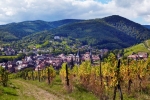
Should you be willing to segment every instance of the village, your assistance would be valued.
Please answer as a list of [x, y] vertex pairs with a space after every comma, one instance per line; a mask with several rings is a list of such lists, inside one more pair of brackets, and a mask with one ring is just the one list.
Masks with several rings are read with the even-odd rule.
[[[86, 61], [98, 62], [100, 59], [100, 54], [93, 54], [91, 49], [89, 52], [86, 52], [83, 54], [80, 53], [80, 49], [76, 54], [70, 54], [66, 55], [62, 53], [63, 54], [56, 55], [58, 56], [51, 54], [38, 54], [37, 51], [38, 53], [37, 49], [33, 48], [35, 49], [31, 52], [35, 54], [35, 55], [26, 56], [21, 60], [16, 60], [5, 62], [1, 62], [0, 65], [1, 66], [6, 69], [10, 72], [13, 73], [13, 72], [17, 72], [24, 69], [28, 68], [32, 68], [34, 70], [41, 70], [49, 66], [53, 66], [56, 70], [60, 69], [63, 63], [66, 63], [71, 64], [71, 63], [79, 65], [81, 62]], [[142, 59], [146, 60], [148, 57], [148, 53], [144, 52], [137, 52], [139, 53], [134, 53], [128, 56], [127, 58], [136, 60], [138, 59]], [[15, 54], [15, 50], [11, 48], [7, 48], [5, 52], [6, 56], [10, 55], [14, 55]], [[108, 53], [108, 49], [101, 49], [99, 52], [102, 54], [106, 54]], [[25, 52], [25, 50], [21, 51], [23, 52], [19, 51], [19, 53]]]
[[[17, 72], [24, 69], [28, 68], [32, 68], [34, 70], [39, 70], [37, 69], [41, 70], [49, 66], [53, 66], [56, 70], [60, 69], [63, 63], [68, 63], [68, 64], [72, 63], [77, 64], [81, 64], [82, 61], [86, 61], [91, 60], [95, 62], [95, 61], [99, 61], [99, 55], [94, 54], [93, 55], [91, 49], [90, 51], [83, 54], [82, 55], [78, 49], [78, 52], [75, 54], [70, 54], [66, 55], [62, 53], [63, 54], [56, 55], [58, 56], [51, 54], [38, 54], [38, 49], [33, 48], [35, 49], [31, 51], [33, 52], [32, 53], [36, 54], [34, 55], [26, 56], [21, 60], [16, 60], [5, 62], [1, 62], [0, 65], [1, 66], [6, 69], [10, 72], [13, 73], [13, 72]], [[15, 50], [11, 48], [7, 48], [5, 52], [5, 54], [6, 56], [15, 55]], [[109, 51], [106, 49], [101, 49], [101, 51], [105, 54]], [[22, 53], [20, 50], [19, 53]]]

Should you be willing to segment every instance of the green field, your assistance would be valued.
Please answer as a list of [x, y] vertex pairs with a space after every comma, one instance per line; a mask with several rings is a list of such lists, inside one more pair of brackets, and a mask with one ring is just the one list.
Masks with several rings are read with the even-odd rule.
[[130, 55], [134, 52], [135, 53], [141, 52], [145, 52], [150, 53], [150, 40], [147, 40], [142, 43], [135, 45], [132, 46], [124, 49], [124, 55], [126, 56]]

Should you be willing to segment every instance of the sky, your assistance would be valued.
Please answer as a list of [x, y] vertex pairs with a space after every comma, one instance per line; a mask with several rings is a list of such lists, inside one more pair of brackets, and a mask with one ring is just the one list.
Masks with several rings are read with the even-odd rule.
[[119, 15], [140, 24], [145, 25], [150, 25], [150, 0], [0, 0], [0, 25], [6, 24], [14, 22], [31, 21], [35, 20], [52, 21], [60, 20], [65, 19], [89, 19], [102, 18], [113, 15]]

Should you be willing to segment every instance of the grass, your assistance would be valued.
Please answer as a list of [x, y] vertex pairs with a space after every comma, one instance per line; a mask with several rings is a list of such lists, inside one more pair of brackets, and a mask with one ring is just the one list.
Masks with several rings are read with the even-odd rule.
[[124, 55], [126, 56], [131, 55], [134, 51], [135, 53], [140, 52], [150, 52], [145, 46], [143, 43], [139, 43], [141, 44], [135, 45], [134, 46], [124, 49]]
[[126, 56], [131, 55], [134, 51], [135, 53], [140, 52], [145, 52], [150, 53], [150, 39], [148, 40], [147, 40], [142, 43], [129, 47], [125, 49], [124, 50], [124, 55]]
[[3, 58], [9, 59], [7, 58], [17, 58], [19, 56], [0, 56], [0, 58], [4, 59]]
[[[37, 90], [36, 89], [37, 87], [42, 89], [47, 91], [55, 96], [59, 98], [62, 98], [62, 100], [99, 100], [99, 98], [97, 97], [92, 93], [88, 91], [80, 85], [78, 84], [74, 84], [73, 91], [69, 93], [66, 90], [63, 85], [59, 76], [58, 74], [55, 79], [48, 85], [46, 81], [42, 81], [40, 82], [37, 80], [31, 80], [15, 79], [11, 79], [8, 87], [4, 87], [0, 86], [0, 100], [36, 100], [36, 99], [33, 94], [33, 92], [30, 93], [32, 94], [28, 94], [29, 91], [34, 90], [34, 92], [35, 94]], [[124, 100], [149, 100], [150, 96], [149, 97], [150, 89], [150, 84], [142, 93], [138, 92], [135, 92], [135, 91], [129, 95], [124, 92], [126, 91], [123, 91], [123, 93]], [[113, 87], [109, 92], [109, 100], [111, 100], [113, 95]], [[119, 93], [117, 90], [116, 100], [119, 100]], [[122, 90], [124, 90], [125, 87], [122, 87]], [[36, 87], [33, 87], [33, 85], [36, 86]]]
[[4, 87], [0, 85], [0, 100], [17, 100], [18, 98], [18, 96], [16, 88], [12, 83], [9, 83], [8, 87]]
[[[0, 86], [0, 100], [36, 100], [33, 94], [28, 94], [29, 91], [33, 89], [35, 93], [36, 91], [36, 87], [33, 87], [31, 86], [37, 86], [37, 87], [47, 91], [55, 96], [59, 98], [63, 98], [65, 100], [98, 100], [99, 98], [97, 97], [92, 93], [88, 91], [80, 85], [78, 84], [74, 84], [74, 87], [72, 92], [68, 93], [64, 87], [59, 76], [57, 75], [55, 79], [54, 79], [50, 85], [48, 85], [46, 81], [40, 82], [38, 82], [38, 80], [33, 81], [33, 80], [14, 79], [11, 79], [9, 83], [8, 87], [4, 87]], [[135, 93], [137, 92], [132, 93], [129, 95], [123, 92], [123, 94], [124, 100], [149, 100], [150, 86], [150, 85], [149, 85], [146, 90], [143, 91], [143, 93]], [[112, 99], [113, 91], [113, 87], [110, 92], [109, 90], [109, 98], [110, 100]], [[117, 90], [116, 100], [119, 100], [119, 93]], [[29, 90], [27, 90], [27, 86], [28, 87]], [[29, 89], [31, 87], [33, 88]], [[123, 87], [122, 89], [124, 90]]]

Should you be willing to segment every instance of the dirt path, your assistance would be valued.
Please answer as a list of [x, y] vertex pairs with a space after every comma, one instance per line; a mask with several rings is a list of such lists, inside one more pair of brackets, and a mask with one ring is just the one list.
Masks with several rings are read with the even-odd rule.
[[55, 94], [50, 94], [49, 92], [38, 87], [29, 83], [24, 82], [19, 80], [15, 80], [16, 85], [15, 83], [15, 85], [18, 87], [17, 92], [18, 90], [19, 100], [65, 100], [62, 98], [60, 98], [54, 95]]

